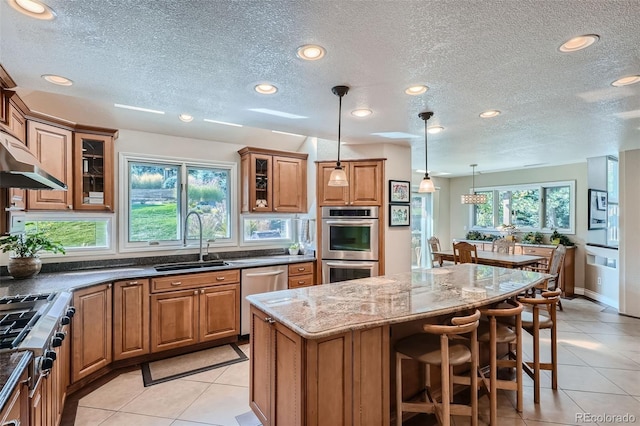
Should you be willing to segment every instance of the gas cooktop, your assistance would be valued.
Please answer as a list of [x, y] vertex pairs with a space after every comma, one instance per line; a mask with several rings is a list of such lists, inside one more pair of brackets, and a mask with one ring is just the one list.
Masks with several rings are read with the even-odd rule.
[[20, 344], [41, 316], [48, 305], [50, 301], [54, 299], [55, 293], [49, 294], [22, 295], [10, 296], [0, 298], [0, 350], [14, 349]]

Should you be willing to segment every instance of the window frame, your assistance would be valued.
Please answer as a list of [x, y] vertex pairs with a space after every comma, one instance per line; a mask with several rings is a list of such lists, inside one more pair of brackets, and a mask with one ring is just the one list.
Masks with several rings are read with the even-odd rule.
[[[121, 220], [118, 233], [119, 239], [119, 251], [123, 253], [130, 252], [140, 252], [199, 248], [199, 240], [195, 238], [188, 239], [186, 248], [182, 244], [182, 231], [185, 217], [187, 213], [187, 192], [185, 182], [187, 182], [188, 167], [212, 169], [223, 169], [228, 170], [229, 176], [228, 188], [229, 194], [229, 238], [219, 238], [214, 242], [208, 243], [210, 248], [237, 246], [238, 237], [237, 206], [238, 179], [237, 166], [236, 162], [211, 161], [188, 158], [159, 156], [159, 155], [120, 152], [119, 157], [119, 213]], [[149, 241], [133, 242], [129, 241], [129, 162], [151, 163], [178, 166], [181, 183], [179, 193], [177, 197], [179, 206], [178, 215], [180, 226], [178, 240], [160, 241]], [[207, 243], [203, 240], [203, 248]]]
[[[295, 225], [295, 219], [293, 214], [244, 214], [240, 216], [238, 231], [240, 238], [241, 246], [274, 246], [289, 245], [297, 241], [298, 236], [297, 233], [297, 229]], [[245, 220], [270, 220], [268, 219], [282, 220], [286, 220], [289, 222], [290, 230], [290, 238], [284, 239], [286, 238], [262, 240], [247, 239], [244, 232], [244, 228]]]
[[116, 254], [116, 232], [113, 231], [117, 228], [117, 219], [115, 213], [60, 211], [55, 212], [30, 210], [24, 212], [24, 222], [48, 221], [72, 222], [75, 220], [79, 221], [106, 220], [108, 247], [77, 247], [69, 248], [65, 247], [66, 254], [55, 254], [44, 251], [39, 252], [39, 257], [44, 258], [57, 258], [80, 257], [85, 257], [89, 255], [111, 255]]
[[[539, 207], [538, 211], [540, 227], [533, 227], [519, 228], [521, 232], [530, 232], [552, 233], [554, 229], [562, 233], [570, 235], [575, 235], [576, 231], [576, 195], [575, 191], [576, 181], [572, 180], [569, 181], [561, 181], [521, 184], [492, 186], [475, 188], [476, 192], [493, 192], [493, 227], [483, 227], [475, 225], [476, 217], [474, 204], [469, 206], [470, 213], [469, 218], [469, 229], [479, 231], [492, 231], [498, 232], [497, 227], [503, 223], [502, 219], [499, 215], [499, 207], [497, 203], [502, 201], [499, 196], [500, 191], [511, 192], [518, 190], [538, 190], [540, 195]], [[552, 228], [546, 226], [546, 217], [545, 219], [546, 208], [545, 189], [556, 187], [569, 187], [569, 206], [570, 210], [569, 215], [569, 228]], [[508, 224], [510, 224], [510, 214]]]

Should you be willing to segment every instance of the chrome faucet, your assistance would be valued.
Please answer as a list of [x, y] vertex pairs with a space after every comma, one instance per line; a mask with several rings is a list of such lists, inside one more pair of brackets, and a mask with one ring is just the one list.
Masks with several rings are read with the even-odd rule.
[[194, 210], [189, 212], [186, 216], [184, 221], [183, 234], [183, 246], [186, 247], [187, 245], [187, 230], [188, 220], [191, 215], [195, 214], [198, 220], [199, 226], [199, 262], [203, 262], [203, 236], [202, 219], [201, 214]]

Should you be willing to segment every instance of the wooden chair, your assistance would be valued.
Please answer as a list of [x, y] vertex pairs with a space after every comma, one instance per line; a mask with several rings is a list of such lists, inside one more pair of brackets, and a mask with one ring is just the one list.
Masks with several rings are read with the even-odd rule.
[[502, 253], [507, 254], [515, 254], [515, 241], [511, 241], [501, 238], [492, 242], [492, 252]]
[[[561, 290], [557, 289], [550, 291], [543, 291], [540, 297], [523, 297], [518, 300], [526, 307], [522, 314], [522, 328], [533, 336], [533, 360], [523, 363], [524, 371], [534, 380], [534, 402], [539, 404], [540, 398], [540, 370], [547, 370], [551, 371], [552, 379], [552, 389], [557, 389], [557, 351], [556, 308], [560, 298]], [[540, 329], [550, 329], [551, 341], [551, 363], [540, 363]]]
[[431, 254], [432, 266], [435, 266], [437, 263], [439, 266], [443, 266], [443, 258], [439, 255], [433, 253], [441, 251], [440, 243], [438, 237], [433, 236], [427, 240], [428, 242]]
[[[489, 393], [490, 403], [490, 424], [494, 426], [498, 424], [497, 407], [498, 389], [515, 390], [517, 398], [517, 411], [521, 413], [523, 409], [522, 354], [522, 329], [521, 314], [524, 305], [514, 300], [508, 300], [492, 307], [479, 310], [487, 321], [481, 321], [478, 331], [478, 342], [489, 345], [490, 359], [490, 369], [488, 378], [481, 372], [481, 383]], [[497, 374], [499, 367], [516, 368], [515, 381], [498, 379]], [[506, 359], [498, 359], [498, 344], [509, 344], [509, 351]], [[512, 326], [502, 323], [506, 319], [511, 322]]]
[[[477, 332], [480, 316], [480, 311], [476, 310], [473, 314], [451, 318], [450, 325], [432, 324], [427, 324], [423, 326], [424, 333], [414, 334], [398, 341], [395, 346], [396, 356], [396, 397], [397, 407], [396, 422], [397, 426], [402, 426], [403, 412], [413, 412], [434, 413], [440, 424], [447, 426], [451, 425], [451, 415], [465, 415], [471, 417], [471, 425], [477, 426], [478, 422], [477, 388], [478, 352]], [[426, 382], [426, 402], [404, 402], [402, 398], [402, 361], [411, 359], [426, 364], [427, 377]], [[470, 386], [470, 401], [469, 405], [452, 403], [452, 395], [451, 390], [454, 383]], [[441, 370], [441, 392], [440, 403], [435, 397], [428, 375], [431, 365], [439, 365]], [[470, 363], [469, 377], [465, 377], [453, 375], [453, 367]], [[459, 340], [464, 334], [469, 336], [468, 344]]]
[[[563, 266], [566, 253], [566, 246], [559, 244], [554, 250], [546, 267], [532, 267], [531, 269], [535, 271], [545, 273], [551, 275], [552, 277], [547, 279], [540, 285], [536, 287], [544, 291], [551, 290], [555, 290], [559, 287], [560, 281], [560, 276]], [[558, 300], [558, 306], [561, 311], [563, 310], [562, 305], [560, 300]]]
[[478, 263], [477, 249], [475, 245], [465, 242], [460, 242], [458, 243], [453, 243], [453, 256], [455, 264], [464, 263]]

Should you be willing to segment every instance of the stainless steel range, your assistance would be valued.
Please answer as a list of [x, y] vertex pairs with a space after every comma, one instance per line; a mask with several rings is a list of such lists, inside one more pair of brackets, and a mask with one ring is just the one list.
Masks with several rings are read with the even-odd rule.
[[46, 375], [51, 369], [56, 358], [54, 348], [61, 346], [66, 336], [65, 326], [70, 323], [70, 318], [75, 314], [75, 308], [71, 307], [72, 294], [68, 292], [37, 294], [10, 296], [0, 298], [0, 351], [9, 351], [28, 350], [34, 352], [34, 359], [30, 381], [30, 387], [34, 387], [42, 375]]

